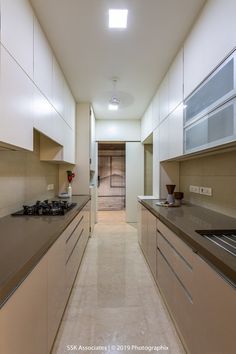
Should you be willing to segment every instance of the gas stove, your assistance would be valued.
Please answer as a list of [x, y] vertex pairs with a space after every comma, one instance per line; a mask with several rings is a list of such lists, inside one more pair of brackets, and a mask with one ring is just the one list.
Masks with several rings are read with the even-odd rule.
[[65, 200], [54, 200], [52, 201], [46, 200], [42, 201], [37, 201], [36, 204], [32, 205], [23, 205], [23, 209], [12, 214], [12, 216], [52, 216], [65, 215], [65, 214], [76, 206], [76, 203], [72, 203]]

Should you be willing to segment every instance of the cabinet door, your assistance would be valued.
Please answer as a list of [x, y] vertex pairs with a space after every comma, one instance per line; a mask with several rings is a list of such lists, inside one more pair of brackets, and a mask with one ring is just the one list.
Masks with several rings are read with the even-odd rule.
[[64, 117], [64, 109], [65, 111], [64, 102], [64, 87], [65, 83], [63, 75], [61, 70], [54, 56], [53, 58], [53, 76], [52, 89], [53, 103], [54, 107], [61, 116]]
[[61, 319], [66, 304], [65, 281], [65, 240], [62, 235], [55, 243], [48, 252], [48, 310], [48, 351], [49, 353], [51, 348], [57, 332]]
[[64, 117], [63, 117], [67, 124], [73, 129], [75, 128], [75, 102], [73, 97], [67, 84], [65, 82], [64, 89]]
[[165, 77], [160, 86], [159, 91], [159, 95], [160, 113], [160, 122], [161, 122], [166, 118], [169, 113], [169, 106], [168, 87], [168, 72]]
[[90, 170], [95, 171], [96, 169], [96, 145], [95, 128], [95, 118], [94, 113], [92, 108], [91, 106], [90, 123]]
[[34, 81], [37, 86], [50, 102], [52, 102], [52, 83], [53, 61], [53, 55], [51, 49], [43, 32], [36, 18], [35, 17], [34, 24]]
[[158, 91], [154, 97], [153, 101], [152, 102], [152, 130], [153, 132], [158, 125], [159, 125], [160, 115], [160, 114], [159, 91]]
[[172, 112], [183, 100], [183, 51], [182, 48], [176, 57], [169, 71], [169, 82], [168, 86], [169, 96], [169, 111]]
[[224, 353], [231, 354], [235, 353], [235, 339], [236, 297], [236, 290], [230, 285], [209, 265], [201, 258], [197, 255], [195, 255], [194, 270], [194, 312], [193, 331], [195, 335], [194, 349], [191, 353], [198, 354], [199, 352], [199, 348], [204, 348], [204, 352], [210, 354], [220, 354]]
[[31, 81], [25, 73], [3, 47], [1, 45], [1, 71], [0, 94], [0, 120], [1, 124], [0, 135], [0, 141], [22, 148], [33, 151], [33, 93], [34, 87]]
[[160, 141], [159, 148], [160, 146], [160, 161], [163, 161], [169, 158], [169, 117], [163, 121], [159, 127]]
[[145, 255], [146, 256], [147, 256], [148, 244], [148, 226], [147, 228], [148, 218], [147, 220], [148, 213], [147, 209], [143, 206], [141, 206], [141, 233], [140, 244], [143, 251]]
[[75, 162], [75, 131], [73, 130], [65, 123], [64, 126], [64, 133], [63, 152], [63, 161], [74, 164]]
[[0, 353], [9, 354], [17, 353], [18, 354], [48, 354], [47, 345], [47, 255], [40, 262], [28, 276], [6, 303], [0, 311]]
[[35, 85], [34, 89], [33, 98], [33, 124], [34, 128], [48, 137], [53, 139], [53, 130], [58, 127], [57, 126], [53, 124], [53, 107], [45, 97], [39, 90]]
[[33, 13], [32, 9], [28, 0], [1, 0], [1, 41], [4, 46], [11, 54], [19, 64], [32, 79], [33, 77]]
[[148, 231], [148, 245], [147, 257], [150, 268], [154, 277], [155, 280], [156, 278], [156, 262], [157, 246], [156, 242], [157, 232], [156, 217], [149, 212], [148, 211], [147, 217], [147, 221], [148, 227], [147, 225]]
[[181, 104], [170, 114], [169, 119], [169, 158], [172, 158], [183, 155], [183, 144], [184, 146], [183, 137], [183, 105]]

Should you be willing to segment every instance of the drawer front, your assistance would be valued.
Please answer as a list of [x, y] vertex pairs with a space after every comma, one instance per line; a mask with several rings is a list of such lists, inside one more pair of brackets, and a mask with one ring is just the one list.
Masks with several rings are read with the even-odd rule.
[[83, 247], [83, 234], [84, 230], [82, 229], [80, 236], [77, 240], [77, 241], [69, 257], [66, 262], [66, 291], [67, 297], [69, 294], [72, 286], [76, 276], [82, 257], [84, 248]]
[[194, 333], [192, 333], [193, 319], [193, 305], [192, 300], [186, 292], [184, 288], [178, 279], [162, 253], [158, 249], [157, 258], [158, 280], [158, 284], [165, 299], [169, 309], [173, 317], [181, 335], [190, 353], [193, 345], [193, 337]]
[[179, 237], [166, 226], [159, 220], [157, 220], [157, 228], [160, 234], [162, 234], [171, 244], [181, 256], [185, 259], [188, 264], [192, 267], [193, 263], [193, 253], [192, 249], [185, 244]]
[[79, 218], [76, 218], [76, 223], [74, 223], [74, 227], [72, 232], [70, 233], [72, 234], [67, 235], [66, 242], [66, 261], [67, 261], [81, 233], [84, 228], [84, 216], [81, 212], [79, 215]]
[[189, 295], [192, 296], [193, 280], [193, 273], [192, 268], [186, 261], [178, 251], [170, 244], [168, 240], [164, 238], [161, 234], [159, 234], [158, 241], [158, 247], [161, 252], [167, 260], [170, 265], [173, 269], [176, 275]]

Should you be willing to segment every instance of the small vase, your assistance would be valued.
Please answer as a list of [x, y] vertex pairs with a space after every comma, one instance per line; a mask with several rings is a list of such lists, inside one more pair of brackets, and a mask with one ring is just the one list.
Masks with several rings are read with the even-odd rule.
[[67, 191], [68, 192], [68, 196], [71, 197], [72, 197], [72, 187], [71, 183], [69, 183]]

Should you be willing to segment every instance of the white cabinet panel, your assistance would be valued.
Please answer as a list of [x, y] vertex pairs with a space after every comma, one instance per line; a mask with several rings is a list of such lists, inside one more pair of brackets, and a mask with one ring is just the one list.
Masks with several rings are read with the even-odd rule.
[[199, 17], [186, 41], [184, 45], [184, 97], [186, 98], [208, 75], [224, 58], [236, 45], [235, 33], [236, 29], [235, 13], [236, 11], [236, 2], [233, 0], [221, 1], [223, 0], [210, 0], [212, 1], [207, 1]]
[[159, 125], [160, 115], [160, 111], [159, 94], [159, 90], [154, 97], [152, 103], [152, 131]]
[[168, 88], [168, 73], [167, 73], [160, 86], [159, 93], [160, 115], [160, 122], [164, 120], [167, 116], [169, 112], [169, 107]]
[[90, 115], [90, 170], [95, 171], [96, 169], [96, 145], [95, 128], [95, 118], [94, 113], [92, 107], [90, 109], [91, 114]]
[[181, 49], [171, 66], [169, 72], [169, 81], [168, 85], [169, 89], [169, 111], [172, 112], [183, 100], [183, 50]]
[[46, 38], [36, 18], [35, 17], [34, 24], [34, 82], [43, 93], [48, 99], [48, 100], [52, 101], [52, 82], [53, 60], [53, 55]]
[[159, 148], [160, 146], [160, 162], [169, 158], [169, 118], [168, 118], [164, 120], [159, 127], [160, 141]]
[[159, 128], [156, 128], [153, 133], [153, 194], [156, 198], [160, 198], [160, 156], [159, 139], [160, 141], [159, 132]]
[[74, 128], [75, 126], [75, 102], [73, 97], [67, 84], [65, 82], [64, 89], [64, 119], [71, 128]]
[[170, 115], [168, 118], [169, 120], [169, 158], [172, 158], [183, 155], [183, 106], [181, 103]]
[[64, 87], [65, 83], [63, 75], [59, 66], [54, 56], [53, 59], [53, 80], [52, 87], [53, 103], [54, 107], [61, 116], [64, 117]]
[[126, 222], [137, 222], [137, 199], [138, 195], [143, 195], [144, 189], [144, 148], [142, 143], [136, 142], [127, 142], [126, 145]]
[[147, 109], [145, 113], [141, 122], [141, 141], [143, 142], [152, 132], [152, 102]]
[[53, 108], [52, 106], [42, 93], [41, 93], [37, 87], [34, 87], [33, 104], [33, 124], [34, 128], [45, 135], [50, 138], [52, 138], [53, 134], [54, 125], [53, 124]]
[[33, 91], [34, 89], [33, 84], [25, 73], [3, 47], [1, 47], [1, 71], [0, 94], [0, 120], [1, 124], [0, 135], [0, 141], [29, 150], [33, 150]]
[[1, 0], [1, 42], [31, 78], [33, 78], [33, 12], [28, 0]]
[[63, 147], [64, 145], [63, 152], [63, 161], [74, 164], [75, 162], [75, 131], [68, 127], [66, 123], [65, 122], [64, 129], [64, 140]]

